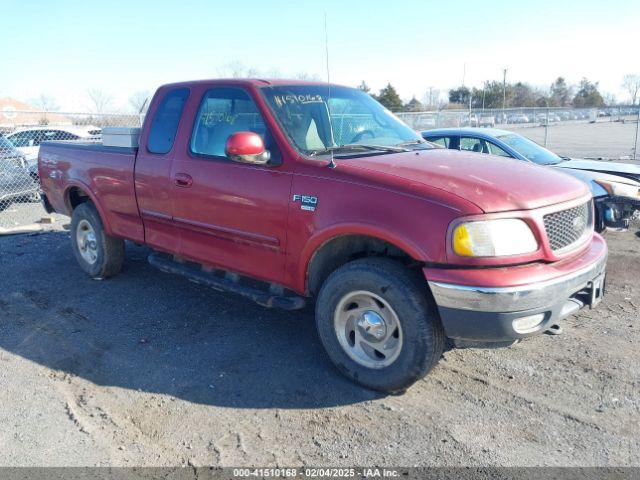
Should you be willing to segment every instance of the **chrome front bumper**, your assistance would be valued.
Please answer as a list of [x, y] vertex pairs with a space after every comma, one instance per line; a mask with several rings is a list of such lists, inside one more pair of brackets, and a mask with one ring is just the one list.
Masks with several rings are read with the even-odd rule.
[[605, 271], [607, 257], [606, 255], [593, 264], [573, 273], [549, 281], [514, 287], [490, 288], [458, 285], [435, 282], [429, 282], [430, 288], [438, 306], [464, 310], [488, 312], [510, 312], [530, 309], [553, 304], [563, 300], [586, 287], [589, 282]]
[[[472, 346], [491, 344], [506, 343], [541, 333], [557, 322], [576, 312], [586, 305], [595, 305], [601, 298], [604, 292], [604, 275], [607, 257], [606, 247], [601, 256], [590, 264], [569, 274], [551, 280], [519, 286], [494, 288], [494, 287], [471, 286], [429, 281], [430, 288], [437, 305], [441, 320], [447, 336], [455, 340], [457, 344]], [[536, 318], [537, 323], [532, 329], [524, 330], [516, 328], [518, 322], [528, 318]]]

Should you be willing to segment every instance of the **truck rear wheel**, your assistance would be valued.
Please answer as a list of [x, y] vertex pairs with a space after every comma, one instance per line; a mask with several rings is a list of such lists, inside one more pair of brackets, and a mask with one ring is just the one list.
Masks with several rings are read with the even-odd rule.
[[102, 221], [94, 205], [86, 202], [77, 206], [73, 211], [71, 225], [71, 242], [75, 256], [82, 269], [94, 279], [104, 279], [115, 275], [120, 272], [124, 258], [124, 243], [122, 239], [110, 236], [105, 233]]
[[387, 392], [397, 392], [402, 391], [427, 374], [439, 360], [444, 348], [444, 332], [436, 310], [426, 291], [426, 285], [419, 281], [418, 275], [397, 262], [382, 258], [365, 258], [348, 263], [332, 273], [322, 286], [316, 304], [316, 322], [319, 335], [329, 357], [342, 373], [354, 381], [366, 387]]

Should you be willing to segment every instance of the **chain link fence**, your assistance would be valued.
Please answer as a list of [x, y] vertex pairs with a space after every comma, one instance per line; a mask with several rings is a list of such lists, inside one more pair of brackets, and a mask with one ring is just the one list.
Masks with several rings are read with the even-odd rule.
[[[632, 160], [640, 160], [640, 152], [637, 152], [638, 132], [640, 121], [640, 111], [638, 106], [599, 108], [548, 108], [544, 107], [497, 109], [446, 110], [419, 112], [403, 112], [395, 114], [417, 131], [439, 128], [458, 128], [463, 127], [486, 128], [497, 128], [511, 131], [515, 130], [550, 149], [558, 149], [562, 155], [598, 158]], [[610, 127], [603, 126], [608, 123]]]
[[38, 175], [37, 161], [40, 144], [46, 141], [101, 142], [101, 128], [108, 126], [141, 126], [142, 117], [138, 115], [71, 113], [5, 109], [0, 112], [0, 233], [10, 232], [14, 229], [37, 223], [49, 218], [40, 202], [40, 187]]
[[457, 127], [495, 127], [499, 125], [504, 126], [540, 126], [551, 125], [564, 122], [588, 122], [592, 123], [606, 121], [614, 122], [635, 121], [638, 114], [638, 106], [633, 107], [581, 108], [546, 108], [542, 107], [494, 109], [448, 110], [417, 112], [402, 112], [397, 114], [401, 119], [414, 128], [420, 130], [434, 128]]

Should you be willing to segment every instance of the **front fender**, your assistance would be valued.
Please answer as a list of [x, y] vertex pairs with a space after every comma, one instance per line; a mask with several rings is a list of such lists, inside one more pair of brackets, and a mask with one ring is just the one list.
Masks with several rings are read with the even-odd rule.
[[356, 235], [360, 235], [374, 238], [385, 241], [403, 251], [415, 260], [422, 262], [430, 262], [429, 256], [425, 250], [410, 240], [401, 237], [393, 233], [378, 226], [360, 223], [343, 223], [333, 225], [318, 232], [309, 239], [299, 256], [297, 266], [297, 270], [294, 281], [296, 286], [296, 290], [302, 292], [306, 291], [307, 275], [310, 263], [315, 253], [324, 245], [328, 242], [341, 236]]

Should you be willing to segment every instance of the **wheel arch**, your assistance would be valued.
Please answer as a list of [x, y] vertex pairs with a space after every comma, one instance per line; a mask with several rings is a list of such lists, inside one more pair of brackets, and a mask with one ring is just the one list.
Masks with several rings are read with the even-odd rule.
[[336, 269], [348, 262], [359, 258], [372, 257], [384, 257], [394, 259], [410, 267], [419, 268], [426, 260], [426, 254], [409, 242], [405, 242], [392, 235], [383, 232], [360, 228], [341, 229], [342, 228], [313, 239], [309, 244], [301, 256], [303, 268], [304, 288], [306, 295], [316, 295], [325, 279]]
[[64, 196], [65, 205], [68, 211], [72, 214], [74, 209], [79, 205], [83, 203], [90, 202], [94, 205], [99, 215], [106, 233], [111, 235], [112, 233], [108, 220], [102, 207], [96, 196], [87, 185], [79, 182], [73, 182], [68, 185], [65, 191]]

